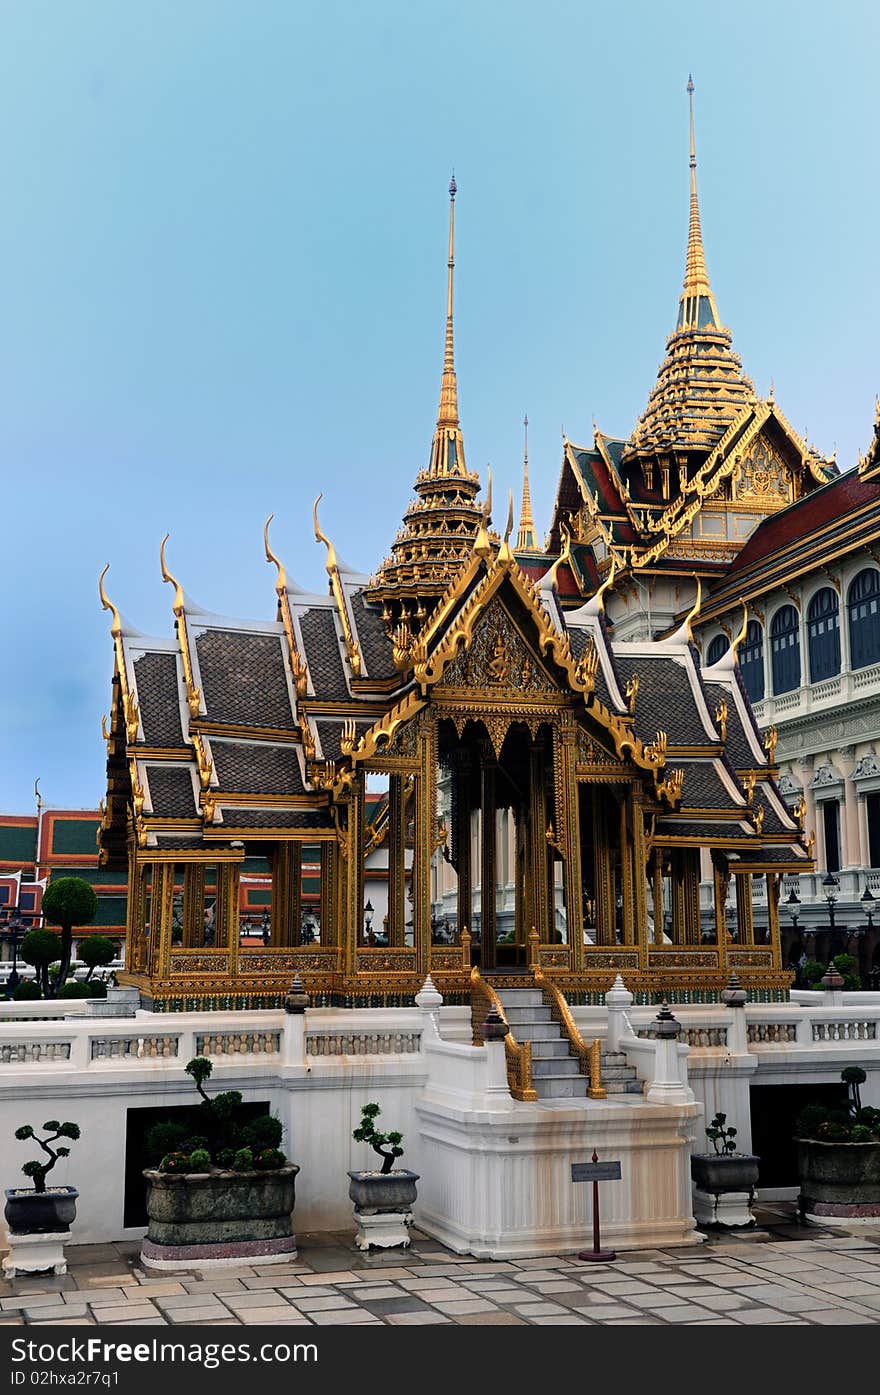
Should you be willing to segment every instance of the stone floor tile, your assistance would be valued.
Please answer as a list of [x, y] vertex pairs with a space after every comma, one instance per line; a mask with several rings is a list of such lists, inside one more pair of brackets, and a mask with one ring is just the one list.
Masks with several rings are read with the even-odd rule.
[[735, 1310], [731, 1315], [737, 1324], [748, 1325], [786, 1325], [797, 1320], [795, 1314], [787, 1313], [770, 1307]]
[[[636, 1295], [627, 1295], [627, 1302], [631, 1303], [640, 1309], [650, 1311], [658, 1311], [662, 1308], [679, 1307], [683, 1304], [681, 1294], [668, 1293], [656, 1289], [652, 1294]], [[701, 1297], [701, 1302], [705, 1301]], [[708, 1301], [705, 1306], [709, 1306]]]
[[429, 1306], [416, 1297], [399, 1294], [395, 1296], [385, 1298], [373, 1297], [368, 1298], [364, 1297], [359, 1298], [360, 1305], [376, 1315], [385, 1318], [389, 1313], [431, 1311]]
[[494, 1326], [529, 1325], [529, 1321], [509, 1311], [499, 1310], [494, 1313], [464, 1314], [458, 1316], [454, 1319], [457, 1325]]
[[[339, 1270], [335, 1271], [323, 1271], [310, 1274], [304, 1273], [298, 1276], [300, 1283], [306, 1286], [360, 1284], [365, 1278], [363, 1273], [355, 1273], [349, 1270]], [[271, 1285], [261, 1281], [261, 1286], [267, 1287]], [[246, 1288], [255, 1286], [246, 1281]]]
[[497, 1306], [483, 1299], [471, 1298], [452, 1301], [439, 1301], [433, 1304], [440, 1311], [454, 1316], [462, 1314], [488, 1313], [498, 1311]]
[[422, 1289], [414, 1291], [414, 1295], [430, 1303], [457, 1301], [475, 1300], [479, 1295], [473, 1295], [466, 1290], [448, 1286], [442, 1288]]
[[[254, 1293], [235, 1293], [223, 1295], [222, 1300], [226, 1307], [233, 1311], [242, 1311], [258, 1307], [286, 1307], [290, 1305], [288, 1297], [280, 1293], [271, 1291]], [[204, 1301], [208, 1301], [212, 1295], [200, 1294], [195, 1296]], [[330, 1291], [324, 1296], [329, 1296]]]
[[519, 1302], [511, 1305], [516, 1312], [531, 1319], [539, 1317], [570, 1315], [571, 1310], [567, 1310], [557, 1304], [542, 1302]]
[[219, 1303], [203, 1302], [201, 1306], [176, 1309], [163, 1309], [164, 1315], [170, 1322], [176, 1325], [196, 1324], [215, 1319], [222, 1320], [230, 1317], [229, 1310]]
[[656, 1293], [657, 1289], [651, 1285], [640, 1283], [636, 1280], [620, 1280], [618, 1281], [609, 1281], [595, 1282], [590, 1285], [593, 1290], [606, 1294], [610, 1297], [646, 1296]]
[[98, 1311], [93, 1310], [99, 1323], [140, 1323], [146, 1319], [159, 1319], [161, 1315], [156, 1307], [148, 1303], [125, 1302], [121, 1304], [105, 1307], [101, 1307]]
[[583, 1285], [573, 1281], [555, 1281], [551, 1282], [539, 1281], [531, 1285], [541, 1295], [562, 1293], [583, 1292]]
[[856, 1313], [846, 1308], [829, 1308], [811, 1311], [808, 1315], [808, 1322], [824, 1325], [864, 1325], [876, 1323], [877, 1319]]
[[335, 1295], [316, 1298], [306, 1294], [297, 1298], [297, 1306], [304, 1312], [310, 1315], [315, 1312], [346, 1308], [352, 1309], [358, 1306], [349, 1299], [341, 1295]]
[[[168, 1295], [156, 1295], [155, 1302], [160, 1309], [171, 1308], [177, 1309], [194, 1308], [201, 1306], [208, 1302], [221, 1301], [215, 1297], [217, 1296], [203, 1293], [191, 1294], [184, 1292], [178, 1294]], [[149, 1294], [142, 1292], [140, 1296], [142, 1302]]]
[[64, 1326], [92, 1326], [97, 1325], [96, 1319], [88, 1314], [78, 1315], [70, 1317], [60, 1317], [35, 1320], [27, 1322], [29, 1327], [45, 1325], [51, 1327]]
[[637, 1316], [633, 1308], [624, 1305], [596, 1303], [588, 1298], [575, 1304], [570, 1305], [576, 1312], [581, 1312], [594, 1322], [602, 1323], [612, 1319]]
[[[726, 1312], [733, 1311], [751, 1304], [752, 1300], [744, 1294], [727, 1292], [701, 1294], [699, 1299], [700, 1305], [717, 1312]], [[801, 1296], [797, 1295], [798, 1301], [803, 1302]], [[674, 1298], [679, 1302], [679, 1295]]]
[[23, 1312], [28, 1322], [41, 1321], [61, 1321], [78, 1317], [88, 1316], [89, 1311], [84, 1301], [75, 1305], [60, 1303], [35, 1307], [24, 1307]]
[[880, 1297], [880, 1284], [872, 1284], [860, 1279], [840, 1281], [832, 1279], [822, 1285], [823, 1291], [836, 1296], [858, 1298], [861, 1294], [870, 1297]]
[[[356, 1267], [352, 1271], [359, 1282], [371, 1282], [375, 1281], [390, 1282], [411, 1277], [413, 1272], [408, 1268], [404, 1268], [387, 1262], [376, 1262], [371, 1260], [364, 1268]], [[321, 1277], [324, 1282], [331, 1282], [327, 1274], [322, 1274]]]
[[362, 1304], [368, 1304], [383, 1300], [396, 1299], [418, 1301], [418, 1295], [407, 1294], [395, 1285], [385, 1285], [366, 1286], [358, 1289], [355, 1296], [358, 1302]]
[[[390, 1325], [412, 1326], [421, 1325], [452, 1325], [452, 1319], [431, 1309], [424, 1312], [413, 1312], [389, 1314], [385, 1320]], [[472, 1320], [479, 1321], [486, 1321], [490, 1314], [482, 1318]], [[464, 1317], [458, 1320], [464, 1322], [468, 1318]]]
[[0, 1300], [0, 1308], [4, 1313], [42, 1306], [57, 1306], [61, 1300], [57, 1292], [51, 1293], [37, 1293], [25, 1294]]
[[226, 1278], [222, 1279], [218, 1276], [213, 1279], [182, 1279], [182, 1287], [187, 1293], [228, 1294], [245, 1292], [243, 1282], [239, 1279]]
[[[474, 1295], [498, 1303], [522, 1301], [524, 1296], [522, 1290], [509, 1285], [504, 1287], [487, 1287], [473, 1290]], [[584, 1293], [581, 1288], [580, 1294]]]
[[590, 1325], [588, 1321], [584, 1316], [570, 1311], [566, 1313], [545, 1315], [533, 1315], [529, 1320], [536, 1325]]
[[658, 1310], [658, 1315], [666, 1322], [683, 1323], [693, 1320], [713, 1318], [715, 1314], [710, 1310], [695, 1304], [687, 1304], [664, 1307]]
[[661, 1325], [657, 1319], [641, 1315], [643, 1316], [634, 1316], [626, 1318], [608, 1319], [603, 1325], [621, 1326], [622, 1325]]
[[360, 1308], [353, 1307], [345, 1310], [333, 1310], [318, 1312], [311, 1315], [313, 1322], [318, 1325], [355, 1325], [362, 1326], [373, 1325], [377, 1326], [382, 1325], [381, 1319]]
[[286, 1324], [300, 1326], [309, 1325], [309, 1318], [291, 1308], [282, 1310], [277, 1307], [270, 1307], [262, 1308], [257, 1307], [242, 1310], [238, 1316], [241, 1323], [246, 1326], [265, 1324]]
[[540, 1282], [550, 1282], [557, 1281], [559, 1277], [557, 1273], [550, 1269], [540, 1269], [542, 1270], [524, 1271], [520, 1272], [512, 1271], [509, 1277], [513, 1280], [517, 1282], [531, 1285]]

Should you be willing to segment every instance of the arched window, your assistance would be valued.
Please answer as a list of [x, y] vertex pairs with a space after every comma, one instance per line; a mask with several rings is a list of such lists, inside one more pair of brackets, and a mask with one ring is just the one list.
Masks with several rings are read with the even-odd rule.
[[880, 661], [880, 572], [870, 567], [857, 574], [849, 589], [849, 624], [851, 659], [851, 667], [855, 669], [862, 668]]
[[839, 622], [839, 607], [837, 594], [832, 588], [826, 587], [817, 592], [810, 601], [807, 620], [810, 679], [814, 683], [839, 674], [841, 661]]
[[800, 687], [801, 675], [798, 614], [793, 605], [785, 605], [775, 613], [771, 626], [771, 648], [772, 686], [774, 695], [783, 694]]
[[707, 667], [711, 667], [717, 663], [727, 651], [729, 646], [726, 638], [722, 633], [714, 637], [709, 645], [707, 653]]
[[765, 692], [763, 645], [763, 631], [761, 626], [755, 619], [748, 622], [745, 637], [738, 650], [738, 662], [743, 681], [750, 700], [754, 703], [763, 700]]

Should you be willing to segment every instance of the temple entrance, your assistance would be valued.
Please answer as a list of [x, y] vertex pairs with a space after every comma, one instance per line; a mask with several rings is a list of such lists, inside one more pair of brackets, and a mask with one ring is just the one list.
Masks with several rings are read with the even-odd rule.
[[454, 942], [465, 927], [471, 934], [472, 963], [485, 972], [527, 969], [529, 933], [534, 926], [543, 940], [566, 943], [564, 880], [552, 846], [553, 771], [552, 732], [548, 723], [538, 727], [533, 737], [525, 723], [510, 724], [499, 747], [483, 721], [468, 720], [459, 731], [456, 722], [443, 718], [438, 725], [437, 825], [440, 844], [435, 855], [432, 880], [432, 938], [435, 943]]

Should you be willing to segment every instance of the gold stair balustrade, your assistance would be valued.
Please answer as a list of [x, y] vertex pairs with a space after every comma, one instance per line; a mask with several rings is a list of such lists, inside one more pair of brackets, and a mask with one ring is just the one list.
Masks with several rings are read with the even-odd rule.
[[570, 1053], [578, 1058], [580, 1073], [589, 1077], [588, 1099], [605, 1099], [608, 1095], [601, 1082], [601, 1046], [598, 1037], [590, 1044], [584, 1040], [572, 1016], [569, 1004], [561, 991], [539, 968], [534, 968], [534, 982], [542, 992], [545, 1003], [551, 1008], [551, 1013], [569, 1042]]
[[508, 1081], [511, 1094], [517, 1100], [527, 1102], [537, 1101], [538, 1096], [532, 1082], [532, 1049], [529, 1040], [518, 1044], [509, 1026], [502, 1002], [495, 990], [481, 977], [478, 968], [474, 965], [470, 974], [472, 997], [472, 1018], [474, 1030], [474, 1045], [483, 1045], [482, 1026], [490, 1010], [494, 1007], [501, 1018], [508, 1026], [508, 1032], [504, 1039]]

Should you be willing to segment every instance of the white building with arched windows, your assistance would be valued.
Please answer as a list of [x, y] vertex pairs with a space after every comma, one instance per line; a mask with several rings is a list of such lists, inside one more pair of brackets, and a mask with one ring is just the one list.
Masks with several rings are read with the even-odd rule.
[[695, 636], [710, 666], [742, 631], [744, 605], [748, 621], [738, 647], [740, 672], [761, 730], [776, 729], [780, 789], [791, 806], [802, 808], [806, 832], [815, 836], [816, 872], [784, 881], [780, 911], [792, 961], [847, 951], [858, 957], [863, 976], [880, 969], [880, 494], [879, 425], [870, 454], [859, 466], [760, 524], [703, 607]]

